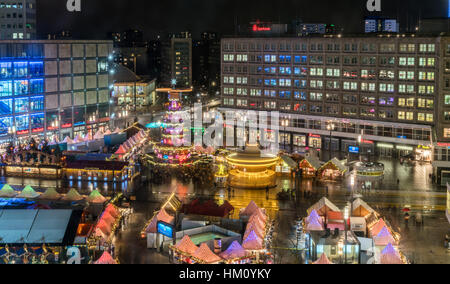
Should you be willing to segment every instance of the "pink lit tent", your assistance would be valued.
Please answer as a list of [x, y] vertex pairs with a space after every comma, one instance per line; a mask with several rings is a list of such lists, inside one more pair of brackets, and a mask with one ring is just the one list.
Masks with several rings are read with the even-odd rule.
[[266, 224], [265, 220], [264, 220], [256, 213], [250, 217], [249, 222], [249, 223], [253, 223], [259, 227], [260, 228], [266, 228]]
[[328, 258], [326, 254], [324, 253], [322, 253], [321, 257], [315, 262], [313, 264], [325, 265], [329, 265], [333, 264]]
[[391, 234], [387, 228], [388, 227], [383, 227], [383, 228], [377, 236], [373, 237], [375, 245], [376, 246], [380, 246], [384, 247], [388, 245], [389, 244], [396, 244], [396, 242]]
[[262, 250], [263, 248], [263, 240], [258, 237], [254, 231], [252, 231], [244, 241], [242, 247], [246, 250], [251, 250], [249, 251], [256, 250]]
[[111, 228], [110, 224], [109, 224], [105, 221], [104, 220], [100, 220], [96, 226], [96, 229], [99, 229], [105, 236], [109, 236], [111, 233], [112, 228]]
[[94, 139], [96, 140], [100, 140], [104, 138], [104, 135], [102, 131], [100, 130], [99, 129], [95, 135], [94, 134]]
[[121, 132], [120, 128], [116, 128], [114, 132], [112, 133], [115, 134], [120, 134], [122, 131]]
[[212, 264], [221, 262], [222, 260], [220, 257], [212, 252], [206, 243], [204, 243], [200, 245], [200, 247], [194, 252], [193, 256], [198, 259], [201, 263], [208, 264]]
[[74, 143], [83, 143], [84, 142], [84, 138], [80, 135], [77, 135], [75, 139], [74, 138]]
[[377, 236], [385, 226], [387, 229], [387, 226], [384, 220], [382, 219], [381, 219], [377, 222], [378, 223], [374, 225], [370, 231], [372, 237]]
[[382, 252], [380, 259], [381, 264], [404, 264], [399, 254], [395, 249], [392, 244], [388, 244], [384, 250]]
[[90, 133], [88, 133], [84, 138], [84, 142], [88, 142], [93, 140], [93, 135]]
[[253, 215], [259, 208], [254, 201], [251, 201], [247, 207], [243, 210], [240, 212], [240, 216], [245, 216], [249, 217]]
[[102, 221], [103, 221], [107, 224], [111, 226], [115, 222], [116, 218], [115, 218], [109, 214], [110, 213], [105, 211], [102, 215], [100, 219]]
[[244, 239], [246, 239], [249, 235], [252, 231], [253, 232], [261, 239], [263, 239], [265, 235], [265, 232], [263, 228], [259, 227], [256, 225], [252, 223], [248, 223], [245, 234], [244, 235]]
[[192, 255], [196, 252], [198, 248], [192, 241], [188, 235], [185, 235], [179, 243], [175, 245], [175, 248], [182, 252]]
[[150, 233], [156, 233], [157, 231], [157, 225], [158, 221], [161, 221], [169, 224], [173, 224], [174, 222], [174, 217], [168, 214], [164, 208], [163, 208], [154, 216], [145, 230], [145, 232]]
[[108, 212], [112, 217], [117, 218], [120, 216], [120, 212], [118, 211], [114, 205], [110, 204], [106, 207], [105, 212]]
[[117, 151], [116, 150], [115, 155], [123, 155], [127, 153], [127, 152], [124, 146], [122, 144]]
[[259, 207], [253, 215], [256, 215], [254, 214], [259, 215], [257, 216], [265, 222], [267, 221], [267, 214], [266, 216], [265, 210], [264, 210], [260, 208]]
[[110, 131], [109, 129], [105, 131], [104, 135], [107, 136], [112, 134], [111, 129]]
[[323, 231], [324, 229], [323, 225], [319, 222], [319, 219], [312, 219], [311, 222], [309, 222], [306, 228], [307, 231]]
[[228, 248], [228, 249], [220, 254], [220, 257], [224, 258], [222, 259], [230, 260], [244, 258], [248, 256], [250, 256], [249, 255], [237, 241], [234, 241]]
[[63, 142], [69, 144], [73, 144], [74, 142], [68, 135], [64, 140]]
[[94, 262], [94, 264], [101, 265], [109, 265], [118, 264], [106, 250], [98, 260]]
[[312, 210], [309, 216], [307, 217], [306, 222], [307, 223], [309, 223], [314, 220], [319, 220], [321, 219], [316, 210]]

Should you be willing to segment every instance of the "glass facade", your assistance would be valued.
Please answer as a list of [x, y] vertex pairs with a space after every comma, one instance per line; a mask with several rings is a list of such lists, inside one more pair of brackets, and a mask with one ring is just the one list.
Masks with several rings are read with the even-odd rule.
[[[41, 60], [26, 60], [22, 59], [18, 60], [8, 60], [4, 59], [0, 61], [0, 136], [11, 135], [15, 129], [17, 135], [23, 135], [33, 133], [37, 134], [44, 132], [44, 124], [45, 116], [42, 112], [44, 109], [44, 62]], [[0, 47], [0, 53], [2, 53], [1, 46]]]

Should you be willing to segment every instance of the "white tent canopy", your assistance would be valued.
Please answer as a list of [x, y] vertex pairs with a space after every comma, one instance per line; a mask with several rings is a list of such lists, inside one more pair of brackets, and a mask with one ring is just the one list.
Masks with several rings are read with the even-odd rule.
[[310, 208], [307, 211], [309, 215], [315, 209], [320, 216], [320, 212], [322, 212], [324, 208], [329, 208], [324, 211], [328, 211], [338, 212], [342, 211], [329, 200], [325, 197], [323, 197], [320, 201], [315, 204]]

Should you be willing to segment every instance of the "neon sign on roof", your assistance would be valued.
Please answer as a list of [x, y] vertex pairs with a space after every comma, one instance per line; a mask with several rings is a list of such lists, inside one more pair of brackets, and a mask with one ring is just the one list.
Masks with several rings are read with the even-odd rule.
[[267, 31], [271, 31], [271, 28], [269, 27], [258, 26], [257, 24], [254, 24], [252, 28], [254, 32]]

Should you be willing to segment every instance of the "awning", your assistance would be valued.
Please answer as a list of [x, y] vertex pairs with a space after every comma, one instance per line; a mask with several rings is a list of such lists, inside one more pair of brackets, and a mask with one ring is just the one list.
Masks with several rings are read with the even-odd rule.
[[298, 164], [290, 157], [286, 155], [282, 155], [281, 157], [284, 162], [292, 169], [294, 169], [298, 167]]

